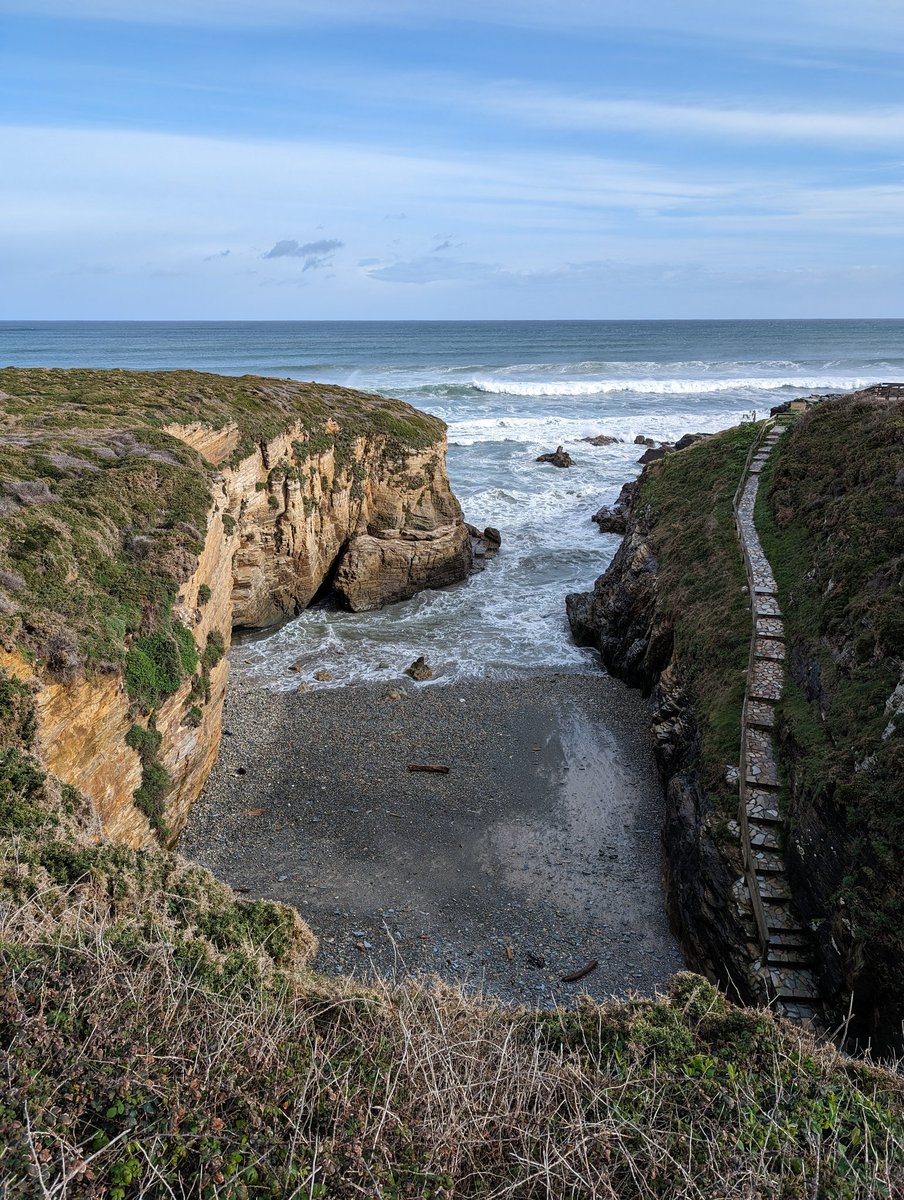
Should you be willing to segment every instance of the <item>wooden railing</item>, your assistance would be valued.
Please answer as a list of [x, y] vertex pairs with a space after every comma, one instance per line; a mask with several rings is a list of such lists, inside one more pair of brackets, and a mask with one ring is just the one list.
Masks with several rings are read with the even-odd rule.
[[767, 433], [777, 422], [768, 419], [753, 440], [733, 500], [735, 526], [744, 561], [751, 607], [752, 631], [740, 726], [739, 797], [738, 821], [744, 869], [763, 962], [767, 960], [769, 947], [769, 930], [758, 882], [754, 869], [747, 810], [747, 707], [754, 676], [757, 635], [757, 607], [754, 575], [739, 516], [739, 507], [749, 476], [751, 464]]

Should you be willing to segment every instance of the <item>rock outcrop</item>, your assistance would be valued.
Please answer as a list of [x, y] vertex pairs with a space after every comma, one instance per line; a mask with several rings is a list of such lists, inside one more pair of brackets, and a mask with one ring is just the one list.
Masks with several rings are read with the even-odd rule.
[[[119, 372], [10, 372], [3, 374], [35, 410], [38, 429], [54, 403], [66, 419], [69, 404], [81, 405], [84, 390], [103, 395], [98, 417], [108, 424], [79, 434], [91, 458], [68, 458], [59, 470], [63, 483], [24, 479], [8, 496], [14, 522], [26, 500], [54, 515], [66, 511], [70, 492], [81, 506], [80, 474], [106, 487], [116, 510], [79, 508], [71, 527], [47, 524], [46, 569], [69, 570], [58, 593], [28, 587], [0, 560], [0, 667], [32, 685], [37, 715], [36, 753], [49, 771], [93, 801], [105, 835], [133, 847], [175, 842], [217, 756], [228, 673], [226, 656], [233, 627], [264, 627], [296, 615], [327, 587], [353, 610], [371, 609], [464, 579], [472, 568], [472, 542], [445, 472], [445, 432], [441, 423], [395, 401], [286, 381], [232, 380], [186, 373], [138, 375]], [[202, 393], [211, 421], [178, 419], [147, 434], [146, 407], [183, 415]], [[85, 600], [93, 619], [74, 620], [66, 587], [77, 585], [90, 566], [96, 598]], [[84, 670], [85, 656], [108, 628], [120, 639], [120, 659]], [[153, 490], [156, 469], [166, 471], [170, 492], [157, 505], [134, 484], [144, 462], [150, 466], [140, 485]], [[138, 604], [147, 606], [136, 633], [108, 622], [103, 607], [115, 613], [121, 597], [138, 623]], [[16, 470], [34, 469], [31, 428], [15, 436]]]
[[563, 446], [559, 445], [554, 452], [550, 452], [542, 454], [536, 458], [535, 462], [549, 464], [561, 468], [566, 468], [575, 465], [571, 456], [565, 451]]
[[[622, 507], [627, 532], [609, 568], [597, 581], [593, 592], [569, 594], [566, 599], [567, 614], [576, 641], [596, 647], [607, 670], [653, 699], [652, 729], [655, 754], [665, 789], [666, 811], [663, 832], [666, 872], [666, 893], [669, 916], [689, 964], [743, 1000], [761, 1002], [766, 999], [762, 986], [751, 971], [747, 945], [750, 934], [749, 911], [743, 894], [740, 855], [717, 833], [722, 822], [713, 809], [704, 784], [701, 763], [701, 738], [698, 720], [682, 682], [680, 663], [675, 657], [673, 621], [658, 587], [659, 564], [651, 542], [648, 510]], [[629, 505], [636, 492], [636, 483], [625, 499]]]

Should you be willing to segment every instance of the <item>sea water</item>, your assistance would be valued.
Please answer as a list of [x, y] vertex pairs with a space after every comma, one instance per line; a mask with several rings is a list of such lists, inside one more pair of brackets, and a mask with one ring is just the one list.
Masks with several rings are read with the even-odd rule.
[[[14, 365], [119, 367], [137, 369], [191, 368], [230, 374], [250, 373], [335, 383], [397, 397], [441, 417], [449, 427], [448, 469], [452, 485], [471, 524], [499, 528], [503, 550], [485, 569], [462, 584], [363, 615], [317, 606], [272, 632], [239, 641], [232, 654], [233, 668], [266, 686], [291, 689], [305, 677], [315, 686], [336, 686], [355, 680], [394, 680], [422, 653], [440, 681], [544, 668], [590, 670], [595, 656], [572, 644], [563, 608], [566, 592], [589, 589], [611, 559], [619, 539], [599, 533], [590, 516], [639, 471], [636, 435], [671, 441], [685, 433], [717, 431], [794, 397], [904, 379], [904, 321], [461, 322], [93, 323], [9, 322], [0, 324], [0, 364]], [[562, 443], [576, 461], [568, 470], [537, 463], [536, 457]], [[581, 439], [603, 433], [622, 441], [596, 448]], [[328, 683], [312, 681], [318, 670], [332, 674]]]

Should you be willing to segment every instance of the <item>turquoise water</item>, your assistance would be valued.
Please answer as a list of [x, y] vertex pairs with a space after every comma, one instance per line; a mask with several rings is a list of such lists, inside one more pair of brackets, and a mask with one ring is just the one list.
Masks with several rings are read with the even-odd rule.
[[[470, 522], [499, 526], [504, 550], [488, 569], [457, 588], [427, 593], [376, 614], [349, 614], [314, 608], [274, 633], [236, 647], [234, 666], [274, 686], [296, 686], [300, 676], [287, 670], [298, 659], [307, 675], [330, 669], [335, 683], [367, 678], [393, 679], [417, 655], [424, 652], [442, 680], [539, 667], [586, 669], [594, 658], [571, 644], [564, 615], [563, 595], [590, 586], [613, 554], [618, 539], [600, 534], [588, 518], [637, 472], [635, 434], [671, 440], [688, 431], [714, 431], [792, 397], [904, 378], [904, 321], [561, 322], [0, 323], [0, 363], [14, 365], [123, 367], [142, 369], [188, 367], [231, 374], [253, 373], [333, 382], [400, 397], [443, 418], [449, 426], [449, 474]], [[568, 471], [535, 464], [536, 455], [564, 443], [578, 464]], [[579, 439], [602, 432], [626, 439], [623, 445], [593, 448]]]

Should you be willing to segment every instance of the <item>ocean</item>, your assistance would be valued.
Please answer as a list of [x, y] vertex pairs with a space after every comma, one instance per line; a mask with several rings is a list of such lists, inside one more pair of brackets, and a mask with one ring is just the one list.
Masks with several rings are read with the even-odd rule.
[[[615, 553], [618, 538], [600, 533], [589, 517], [639, 471], [636, 434], [672, 441], [687, 432], [718, 431], [753, 413], [762, 417], [772, 405], [814, 392], [844, 391], [904, 377], [904, 321], [596, 321], [531, 322], [0, 322], [0, 364], [15, 366], [119, 367], [132, 369], [190, 368], [234, 375], [248, 373], [336, 383], [403, 399], [442, 418], [449, 426], [448, 474], [467, 518], [475, 526], [495, 525], [503, 533], [501, 554], [464, 584], [425, 594], [373, 614], [353, 614], [316, 606], [273, 632], [240, 639], [232, 652], [233, 669], [270, 688], [295, 688], [303, 677], [322, 687], [338, 686], [352, 681], [395, 680], [417, 655], [425, 654], [439, 682], [539, 669], [592, 670], [596, 655], [572, 644], [564, 614], [564, 594], [590, 588]], [[538, 455], [562, 443], [576, 461], [565, 471], [534, 462]], [[624, 442], [597, 448], [580, 440], [603, 432]], [[330, 671], [333, 680], [313, 682], [314, 671]]]

